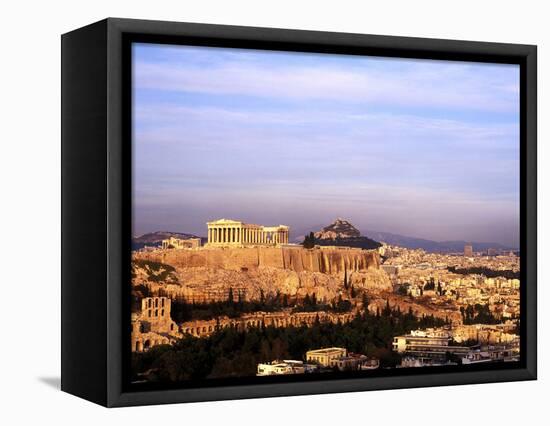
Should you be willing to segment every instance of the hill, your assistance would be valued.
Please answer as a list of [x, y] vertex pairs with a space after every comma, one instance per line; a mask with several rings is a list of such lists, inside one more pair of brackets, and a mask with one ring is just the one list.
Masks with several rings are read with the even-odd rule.
[[345, 246], [366, 249], [375, 249], [381, 246], [380, 243], [368, 237], [361, 235], [360, 231], [347, 220], [338, 217], [334, 222], [325, 227], [321, 230], [314, 233], [315, 244], [323, 246]]

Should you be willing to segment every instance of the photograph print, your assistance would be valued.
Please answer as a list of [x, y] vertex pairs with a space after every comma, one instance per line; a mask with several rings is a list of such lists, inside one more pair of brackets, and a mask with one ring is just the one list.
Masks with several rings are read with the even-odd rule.
[[520, 361], [520, 65], [145, 43], [133, 43], [131, 48], [132, 86], [132, 183], [131, 332], [127, 344], [131, 351], [130, 382], [169, 386], [237, 379], [257, 382], [359, 376], [433, 370], [484, 368]]

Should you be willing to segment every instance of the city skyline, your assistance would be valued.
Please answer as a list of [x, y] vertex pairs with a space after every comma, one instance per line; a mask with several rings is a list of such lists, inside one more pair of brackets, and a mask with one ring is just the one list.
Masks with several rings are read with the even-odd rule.
[[226, 217], [252, 223], [286, 224], [296, 231], [327, 224], [339, 216], [349, 219], [361, 230], [376, 230], [439, 241], [454, 240], [493, 242], [518, 247], [519, 233], [519, 73], [518, 66], [424, 60], [412, 60], [196, 47], [137, 44], [133, 46], [134, 82], [134, 184], [133, 205], [134, 235], [155, 231], [187, 232], [204, 235], [206, 221]]

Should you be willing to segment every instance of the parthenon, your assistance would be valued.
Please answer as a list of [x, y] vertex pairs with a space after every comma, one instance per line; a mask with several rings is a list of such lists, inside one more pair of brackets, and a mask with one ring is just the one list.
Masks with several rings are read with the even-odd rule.
[[208, 245], [213, 246], [231, 246], [270, 245], [268, 246], [287, 244], [289, 240], [289, 227], [284, 225], [274, 226], [265, 226], [253, 224], [249, 224], [234, 220], [226, 219], [220, 219], [208, 223]]

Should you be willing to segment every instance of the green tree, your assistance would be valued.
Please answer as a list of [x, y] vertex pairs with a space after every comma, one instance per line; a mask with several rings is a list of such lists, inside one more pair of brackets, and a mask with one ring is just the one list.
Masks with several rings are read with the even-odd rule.
[[314, 248], [315, 244], [315, 240], [314, 233], [312, 232], [310, 232], [310, 234], [305, 236], [304, 240], [302, 244], [304, 248], [309, 249], [310, 249]]

